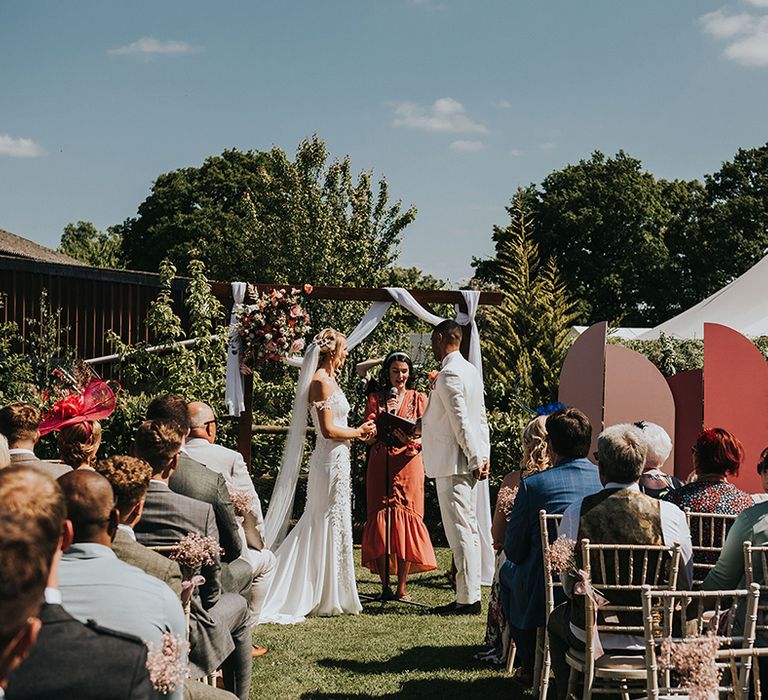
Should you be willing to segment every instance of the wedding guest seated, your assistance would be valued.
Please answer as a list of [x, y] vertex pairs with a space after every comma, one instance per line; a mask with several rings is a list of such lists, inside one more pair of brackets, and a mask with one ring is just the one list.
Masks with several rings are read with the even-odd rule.
[[7, 439], [4, 435], [0, 434], [0, 469], [3, 469], [11, 465], [11, 460], [8, 445]]
[[[744, 554], [743, 543], [748, 540], [755, 546], [766, 546], [768, 542], [768, 501], [762, 501], [741, 512], [737, 517], [728, 533], [725, 542], [714, 567], [708, 574], [701, 585], [702, 590], [734, 589], [744, 585]], [[757, 468], [764, 490], [768, 484], [768, 447], [762, 453]], [[763, 584], [767, 572], [763, 572], [760, 560], [755, 557], [754, 566], [755, 580]], [[765, 638], [761, 646], [768, 644], [768, 638]]]
[[9, 676], [27, 656], [36, 641], [42, 624], [38, 616], [48, 576], [50, 562], [47, 557], [41, 531], [21, 515], [3, 510], [0, 514], [0, 697], [3, 697]]
[[[23, 519], [27, 531], [42, 549], [46, 566], [50, 566], [45, 591], [45, 600], [39, 613], [42, 627], [28, 657], [10, 676], [5, 697], [9, 700], [38, 700], [52, 698], [59, 700], [149, 700], [157, 697], [146, 668], [147, 648], [139, 638], [101, 627], [93, 623], [82, 624], [64, 610], [58, 588], [58, 566], [62, 551], [72, 542], [72, 525], [66, 518], [66, 508], [61, 488], [53, 479], [31, 467], [15, 466], [0, 472], [0, 501], [5, 511]], [[17, 567], [9, 568], [3, 561], [0, 571], [14, 571]], [[6, 599], [5, 594], [0, 594], [0, 607]], [[7, 619], [4, 611], [0, 619]]]
[[[692, 545], [684, 513], [670, 504], [641, 493], [638, 483], [646, 458], [647, 448], [642, 430], [631, 424], [609, 426], [597, 439], [597, 460], [603, 490], [575, 502], [565, 510], [558, 534], [577, 543], [586, 538], [595, 544], [681, 545], [681, 566], [678, 578], [678, 588], [689, 589], [692, 579]], [[569, 646], [583, 651], [586, 638], [583, 597], [573, 595], [573, 600], [557, 607], [552, 613], [548, 624], [552, 663], [558, 700], [565, 700], [570, 670], [565, 659]], [[645, 648], [643, 638], [600, 633], [600, 642], [605, 650], [633, 651], [642, 654]], [[607, 590], [603, 593], [613, 605], [640, 604], [639, 593]], [[642, 625], [641, 613], [618, 613], [619, 621], [627, 625]], [[577, 545], [575, 551], [575, 569], [581, 568], [581, 551]], [[564, 575], [563, 581], [567, 593], [571, 595], [572, 579]], [[600, 572], [593, 572], [595, 585], [599, 590]], [[621, 558], [621, 564], [628, 566], [629, 559]]]
[[[218, 533], [212, 507], [207, 503], [183, 496], [170, 490], [168, 482], [178, 463], [183, 434], [177, 423], [169, 421], [144, 421], [136, 433], [135, 447], [138, 457], [150, 465], [152, 473], [141, 518], [134, 526], [138, 541], [148, 546], [176, 544], [190, 532], [209, 537], [218, 543]], [[248, 700], [252, 665], [251, 627], [245, 600], [238, 594], [221, 592], [221, 565], [217, 555], [213, 565], [203, 568], [202, 573], [206, 580], [201, 589], [201, 603], [215, 623], [209, 631], [207, 654], [220, 654], [226, 649], [222, 663], [225, 686], [243, 700]]]
[[71, 470], [71, 466], [41, 460], [37, 458], [34, 452], [34, 448], [40, 438], [39, 427], [41, 416], [38, 409], [30, 405], [19, 402], [14, 402], [0, 409], [0, 431], [8, 441], [11, 464], [31, 466], [55, 478]]
[[[768, 500], [763, 500], [739, 514], [729, 531], [714, 567], [708, 574], [701, 585], [701, 590], [710, 591], [743, 588], [745, 579], [744, 542], [749, 541], [755, 546], [768, 546]], [[757, 468], [764, 490], [768, 490], [768, 447], [762, 453]], [[755, 556], [753, 560], [753, 570], [754, 580], [762, 585], [766, 583], [768, 572], [762, 571], [762, 558]], [[760, 678], [763, 688], [768, 681], [768, 659], [760, 659]], [[768, 633], [759, 629], [756, 646], [768, 646]], [[737, 616], [736, 627], [740, 629], [742, 616]]]
[[253, 576], [249, 600], [250, 624], [258, 622], [266, 595], [273, 577], [276, 560], [266, 541], [264, 530], [264, 520], [260, 501], [244, 460], [239, 452], [215, 443], [217, 422], [213, 410], [204, 402], [193, 402], [188, 405], [191, 427], [185, 445], [189, 456], [209, 469], [222, 475], [230, 492], [250, 501], [250, 509], [242, 514], [243, 525], [240, 529], [244, 555], [250, 563]]
[[75, 469], [82, 468], [93, 469], [101, 443], [102, 430], [101, 425], [98, 421], [82, 420], [84, 421], [62, 427], [57, 438], [57, 443], [60, 461]]
[[[253, 575], [250, 563], [242, 557], [242, 543], [234, 509], [224, 477], [212, 471], [190, 457], [182, 444], [177, 466], [173, 471], [168, 485], [173, 492], [210, 504], [213, 508], [221, 545], [223, 549], [222, 584], [226, 591], [241, 593], [249, 601]], [[171, 395], [165, 395], [156, 398], [149, 404], [146, 416], [147, 420], [169, 420], [175, 422], [180, 428], [184, 439], [189, 434], [191, 425], [187, 404], [182, 397]]]
[[[152, 475], [152, 468], [141, 459], [124, 456], [117, 456], [99, 462], [95, 470], [109, 480], [114, 492], [120, 521], [113, 543], [113, 551], [123, 561], [139, 568], [170, 586], [178, 596], [182, 592], [182, 574], [176, 562], [138, 543], [133, 529], [140, 519]], [[242, 612], [246, 606], [245, 601], [238, 594], [223, 594], [207, 611], [203, 606], [199, 591], [195, 588], [190, 603], [189, 657], [192, 678], [203, 678], [218, 669], [235, 648], [230, 625], [234, 624], [236, 628], [242, 624]]]
[[492, 524], [493, 547], [496, 551], [496, 566], [489, 599], [485, 641], [486, 650], [478, 654], [476, 658], [500, 664], [505, 662], [510, 639], [500, 597], [499, 573], [506, 559], [503, 549], [508, 521], [521, 480], [550, 467], [546, 428], [546, 416], [537, 416], [526, 425], [522, 433], [522, 455], [518, 470], [510, 471], [503, 479], [498, 494]]
[[[144, 641], [160, 645], [162, 633], [167, 630], [184, 640], [186, 634], [185, 619], [181, 604], [171, 589], [160, 581], [137, 568], [126, 564], [118, 559], [112, 550], [112, 539], [117, 529], [118, 518], [111, 486], [104, 477], [90, 470], [77, 470], [60, 477], [59, 483], [64, 493], [68, 517], [73, 529], [73, 541], [63, 554], [59, 569], [59, 585], [65, 609], [82, 622], [93, 620], [106, 627], [138, 636]], [[169, 697], [183, 698], [182, 688], [178, 687]]]
[[532, 677], [537, 629], [546, 623], [546, 608], [539, 517], [541, 508], [552, 514], [562, 513], [573, 502], [600, 489], [601, 485], [596, 466], [586, 459], [591, 444], [592, 428], [587, 416], [576, 408], [564, 408], [548, 416], [545, 423], [551, 468], [522, 480], [507, 525], [504, 548], [507, 559], [500, 572], [501, 598], [512, 639], [516, 645], [516, 655], [521, 661], [520, 680], [526, 684], [532, 683]]
[[672, 440], [666, 431], [659, 425], [646, 421], [640, 421], [634, 425], [642, 430], [647, 446], [647, 455], [643, 471], [639, 483], [640, 490], [647, 495], [658, 498], [673, 490], [683, 486], [683, 482], [674, 476], [662, 471], [662, 467], [670, 455], [672, 448]]
[[[736, 515], [755, 504], [752, 496], [729, 483], [727, 476], [737, 474], [744, 457], [744, 449], [739, 439], [726, 430], [719, 428], [711, 428], [700, 433], [693, 447], [692, 457], [696, 480], [666, 494], [663, 499], [673, 503], [682, 509], [687, 509], [695, 513], [712, 513]], [[704, 522], [704, 532], [699, 533], [699, 521], [693, 521], [691, 535], [695, 542], [709, 541], [709, 522]], [[717, 560], [717, 552], [697, 552], [696, 563], [712, 564]], [[722, 533], [714, 532], [715, 540], [721, 540]], [[723, 527], [720, 522], [715, 527]]]
[[118, 513], [118, 525], [112, 544], [113, 551], [120, 560], [138, 568], [164, 582], [180, 597], [182, 590], [182, 576], [178, 563], [138, 543], [135, 535], [134, 528], [141, 518], [153, 469], [143, 460], [127, 456], [114, 456], [96, 463], [95, 471], [105, 477], [109, 482], [112, 488]]

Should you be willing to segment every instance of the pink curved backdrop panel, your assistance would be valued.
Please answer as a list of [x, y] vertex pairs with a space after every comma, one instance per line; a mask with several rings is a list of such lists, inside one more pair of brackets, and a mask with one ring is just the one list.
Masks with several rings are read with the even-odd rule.
[[593, 325], [580, 335], [568, 352], [561, 371], [559, 387], [559, 401], [567, 405], [578, 408], [587, 415], [592, 425], [592, 444], [589, 455], [596, 450], [596, 439], [603, 426], [603, 409], [605, 374], [607, 323], [603, 322]]
[[673, 451], [675, 458], [674, 475], [685, 481], [693, 469], [691, 448], [702, 428], [704, 412], [703, 370], [697, 369], [678, 373], [668, 378], [667, 382], [674, 398], [676, 411], [675, 416], [675, 432], [670, 434], [673, 438]]
[[[675, 405], [673, 395], [665, 378], [654, 365], [643, 355], [623, 346], [615, 345], [606, 345], [606, 359], [603, 421], [605, 426], [621, 423], [632, 423], [643, 420], [655, 423], [663, 427], [674, 441], [675, 429]], [[674, 473], [674, 453], [672, 453], [663, 466], [664, 471], [670, 474]]]
[[740, 488], [751, 493], [758, 493], [762, 491], [759, 477], [755, 468], [761, 451], [768, 443], [768, 367], [761, 353], [749, 339], [736, 331], [723, 325], [706, 323], [704, 327], [704, 427], [722, 427], [736, 435], [743, 443], [745, 451], [745, 460], [738, 474], [732, 481]]

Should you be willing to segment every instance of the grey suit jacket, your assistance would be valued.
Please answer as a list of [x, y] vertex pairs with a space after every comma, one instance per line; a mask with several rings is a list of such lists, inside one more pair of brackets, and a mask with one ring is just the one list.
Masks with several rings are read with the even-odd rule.
[[45, 461], [39, 459], [35, 456], [24, 453], [17, 453], [10, 456], [12, 466], [29, 466], [41, 471], [56, 480], [65, 473], [72, 471], [72, 467], [68, 465], [61, 463]]
[[[175, 493], [164, 483], [152, 479], [149, 486], [144, 506], [142, 517], [135, 527], [135, 532], [138, 542], [146, 546], [163, 546], [174, 545], [191, 532], [212, 538], [218, 542], [219, 535], [212, 507], [207, 503]], [[215, 604], [221, 593], [221, 562], [217, 556], [214, 565], [203, 568], [201, 573], [207, 581], [200, 590], [204, 607], [208, 608]]]
[[182, 589], [182, 578], [179, 566], [176, 562], [150, 549], [134, 540], [130, 535], [119, 528], [112, 544], [112, 548], [119, 559], [142, 570], [146, 573], [164, 582], [180, 597]]
[[[142, 517], [135, 527], [135, 533], [139, 542], [146, 546], [174, 545], [191, 531], [218, 540], [218, 532], [212, 507], [208, 504], [174, 493], [165, 484], [152, 480], [150, 484], [145, 503]], [[190, 619], [190, 660], [193, 677], [200, 677], [215, 671], [235, 648], [229, 628], [217, 624], [209, 611], [216, 609], [223, 602], [226, 608], [232, 605], [230, 598], [236, 598], [240, 605], [245, 606], [245, 600], [238, 596], [222, 596], [222, 566], [217, 556], [214, 566], [203, 568], [202, 573], [207, 582], [195, 591], [191, 600]]]
[[224, 550], [223, 561], [230, 562], [240, 557], [242, 553], [242, 545], [231, 499], [223, 476], [212, 471], [182, 452], [179, 456], [179, 463], [169, 479], [169, 488], [178, 494], [210, 504], [214, 509], [221, 545]]
[[54, 698], [58, 700], [155, 700], [158, 696], [151, 684], [146, 668], [147, 650], [141, 639], [92, 624], [83, 624], [70, 615], [59, 605], [43, 604], [39, 617], [43, 624], [37, 640], [28, 657], [9, 677], [6, 698], [10, 700], [39, 700], [43, 698]]

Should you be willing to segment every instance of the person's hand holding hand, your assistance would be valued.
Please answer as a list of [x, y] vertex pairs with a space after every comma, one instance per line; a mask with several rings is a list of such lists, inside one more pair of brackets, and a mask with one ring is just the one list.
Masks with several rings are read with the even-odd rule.
[[358, 429], [359, 434], [358, 438], [364, 441], [372, 435], [375, 439], [376, 433], [376, 425], [374, 420], [368, 420], [361, 425]]
[[473, 474], [478, 481], [484, 480], [488, 478], [490, 470], [490, 464], [488, 458], [482, 460], [483, 461], [481, 466], [473, 471]]

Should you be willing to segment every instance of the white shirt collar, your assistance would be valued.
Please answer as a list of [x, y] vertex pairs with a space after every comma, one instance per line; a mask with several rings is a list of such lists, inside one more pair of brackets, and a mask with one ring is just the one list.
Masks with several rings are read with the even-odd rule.
[[118, 529], [124, 532], [134, 541], [136, 541], [136, 537], [134, 531], [130, 526], [123, 524], [118, 524]]
[[53, 605], [53, 604], [60, 605], [62, 604], [62, 597], [61, 593], [59, 589], [50, 587], [46, 587], [44, 593], [44, 598], [46, 603]]
[[31, 450], [24, 448], [13, 448], [8, 451], [10, 455], [21, 454], [28, 454], [36, 457], [35, 453]]
[[623, 483], [613, 482], [609, 482], [605, 484], [604, 489], [610, 489], [608, 488], [619, 489], [629, 489], [639, 491], [639, 485], [637, 482]]
[[442, 362], [442, 367], [445, 367], [446, 365], [453, 357], [454, 356], [458, 354], [460, 355], [460, 351], [456, 350], [449, 353], [445, 356]]
[[191, 438], [186, 441], [185, 447], [195, 447], [200, 446], [202, 447], [210, 445], [209, 441], [204, 438]]

